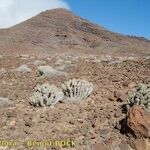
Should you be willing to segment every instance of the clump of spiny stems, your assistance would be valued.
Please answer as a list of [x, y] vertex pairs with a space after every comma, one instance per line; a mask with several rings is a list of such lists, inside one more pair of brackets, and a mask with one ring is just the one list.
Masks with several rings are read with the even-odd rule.
[[45, 84], [39, 85], [35, 87], [35, 91], [31, 97], [30, 98], [30, 104], [34, 106], [47, 106], [54, 105], [60, 101], [64, 101], [62, 102], [69, 101], [77, 101], [85, 99], [92, 93], [94, 86], [93, 88], [93, 84], [85, 80], [77, 79], [74, 79], [67, 81], [62, 85], [62, 89], [60, 89], [53, 85]]
[[30, 103], [34, 106], [47, 106], [54, 105], [59, 102], [59, 101], [63, 99], [63, 94], [61, 90], [55, 86], [54, 85], [50, 85], [46, 83], [46, 84], [36, 86], [35, 88], [35, 92], [33, 94], [30, 98]]
[[72, 79], [70, 80], [65, 82], [62, 86], [62, 90], [64, 94], [64, 100], [69, 101], [73, 101], [86, 99], [92, 92], [94, 87], [93, 88], [93, 84], [85, 80], [77, 79]]
[[133, 93], [129, 99], [127, 106], [127, 110], [128, 109], [133, 106], [136, 105], [141, 105], [145, 107], [146, 109], [150, 111], [150, 84], [140, 84]]

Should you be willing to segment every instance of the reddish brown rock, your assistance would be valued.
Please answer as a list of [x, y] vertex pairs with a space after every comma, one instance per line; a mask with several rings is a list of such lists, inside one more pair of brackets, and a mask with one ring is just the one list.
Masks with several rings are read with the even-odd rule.
[[129, 128], [133, 131], [136, 137], [143, 137], [150, 138], [150, 112], [147, 111], [143, 108], [139, 106], [135, 106], [133, 107], [128, 111], [127, 116], [127, 124]]

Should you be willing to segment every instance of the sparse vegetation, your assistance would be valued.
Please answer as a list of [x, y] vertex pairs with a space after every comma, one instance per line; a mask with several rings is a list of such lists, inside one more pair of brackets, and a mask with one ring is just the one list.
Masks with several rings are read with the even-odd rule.
[[35, 91], [31, 97], [30, 96], [30, 101], [31, 105], [36, 106], [47, 106], [54, 105], [59, 101], [63, 99], [63, 95], [62, 91], [55, 86], [54, 85], [50, 85], [46, 83], [45, 84], [39, 85], [36, 87], [35, 86]]
[[135, 91], [130, 98], [127, 105], [127, 108], [129, 108], [135, 105], [141, 105], [143, 106], [150, 111], [150, 84], [140, 84], [136, 89]]
[[64, 99], [68, 101], [81, 100], [85, 99], [86, 98], [92, 93], [93, 89], [93, 84], [85, 80], [77, 79], [71, 79], [73, 80], [66, 81], [62, 86], [62, 90], [64, 94]]

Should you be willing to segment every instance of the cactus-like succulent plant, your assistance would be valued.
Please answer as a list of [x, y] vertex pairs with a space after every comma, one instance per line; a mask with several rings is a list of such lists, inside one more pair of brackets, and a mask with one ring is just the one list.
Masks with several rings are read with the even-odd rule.
[[77, 79], [71, 79], [73, 80], [66, 81], [62, 86], [62, 90], [64, 94], [64, 101], [71, 101], [82, 100], [88, 97], [92, 92], [94, 88], [92, 83], [89, 82], [85, 80]]
[[59, 101], [63, 99], [63, 92], [55, 86], [54, 85], [50, 85], [46, 83], [45, 84], [39, 85], [38, 84], [35, 88], [35, 91], [31, 97], [30, 98], [30, 104], [34, 106], [47, 106], [54, 105]]
[[127, 110], [128, 109], [133, 106], [136, 105], [141, 105], [145, 107], [146, 109], [150, 111], [150, 84], [141, 84], [138, 86], [137, 87], [135, 91], [129, 99], [127, 106]]

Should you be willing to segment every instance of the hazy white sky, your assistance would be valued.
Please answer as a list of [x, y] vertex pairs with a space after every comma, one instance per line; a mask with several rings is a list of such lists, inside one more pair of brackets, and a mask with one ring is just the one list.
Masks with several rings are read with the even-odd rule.
[[33, 16], [34, 16], [42, 11], [49, 9], [58, 8], [65, 8], [69, 9], [69, 7], [67, 3], [62, 0], [0, 0], [0, 28], [6, 28], [12, 26], [25, 20]]

